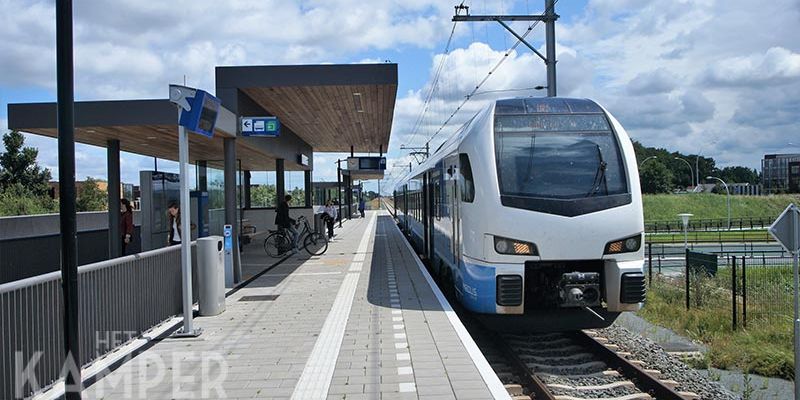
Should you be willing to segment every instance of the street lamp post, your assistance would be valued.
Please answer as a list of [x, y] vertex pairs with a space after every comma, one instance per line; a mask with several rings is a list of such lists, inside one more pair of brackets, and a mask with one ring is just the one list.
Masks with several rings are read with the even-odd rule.
[[685, 162], [688, 167], [690, 171], [690, 182], [693, 186], [697, 186], [697, 182], [694, 181], [695, 175], [694, 171], [691, 166], [691, 165], [686, 159], [678, 157], [674, 157], [675, 160], [679, 160]]
[[726, 197], [728, 215], [727, 224], [728, 230], [730, 230], [731, 213], [730, 198], [730, 194], [728, 186], [723, 180], [717, 177], [709, 176], [707, 176], [706, 179], [713, 179], [717, 180], [722, 183], [725, 188], [727, 196], [727, 199]]
[[682, 213], [677, 215], [681, 218], [684, 230], [684, 245], [685, 249], [688, 249], [688, 226], [689, 218], [693, 216], [693, 214], [687, 213]]
[[644, 163], [651, 159], [656, 159], [659, 157], [655, 156], [650, 156], [646, 158], [639, 164], [640, 169], [642, 167]]

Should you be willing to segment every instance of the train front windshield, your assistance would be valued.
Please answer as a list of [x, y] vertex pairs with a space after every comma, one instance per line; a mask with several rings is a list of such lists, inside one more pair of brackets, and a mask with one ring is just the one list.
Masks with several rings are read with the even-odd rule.
[[501, 195], [508, 196], [559, 199], [572, 199], [628, 193], [622, 157], [616, 138], [603, 114], [555, 114], [495, 115], [495, 140], [497, 164]]

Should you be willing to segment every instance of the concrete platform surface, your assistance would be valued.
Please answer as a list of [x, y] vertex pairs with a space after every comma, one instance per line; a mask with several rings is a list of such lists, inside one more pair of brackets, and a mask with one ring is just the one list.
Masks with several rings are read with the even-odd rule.
[[[200, 337], [188, 339], [164, 339], [100, 378], [84, 391], [84, 397], [91, 399], [145, 398], [149, 399], [208, 398], [315, 399], [476, 399], [509, 398], [505, 389], [424, 269], [387, 213], [369, 211], [366, 218], [347, 221], [323, 256], [316, 257], [300, 254], [290, 257], [227, 298], [227, 311], [219, 315], [196, 318], [195, 325], [205, 330]], [[245, 277], [254, 276], [270, 262], [257, 242], [245, 249], [242, 260]]]

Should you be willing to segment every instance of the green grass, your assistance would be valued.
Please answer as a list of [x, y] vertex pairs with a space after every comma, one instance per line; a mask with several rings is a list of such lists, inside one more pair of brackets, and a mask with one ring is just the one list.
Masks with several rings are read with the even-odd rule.
[[[653, 221], [678, 220], [677, 213], [694, 213], [694, 219], [727, 219], [726, 195], [708, 194], [665, 194], [663, 195], [643, 195], [644, 217], [645, 221]], [[766, 217], [775, 218], [791, 203], [800, 203], [800, 195], [775, 195], [771, 196], [731, 196], [731, 210], [732, 218], [749, 217]]]
[[[653, 284], [648, 292], [646, 305], [639, 313], [643, 318], [708, 345], [710, 350], [704, 361], [705, 367], [711, 366], [723, 369], [736, 369], [765, 376], [793, 379], [792, 312], [792, 277], [790, 265], [753, 268], [748, 271], [748, 323], [746, 329], [741, 327], [741, 313], [738, 330], [732, 331], [730, 269], [721, 269], [715, 278], [696, 279], [690, 291], [692, 300], [690, 310], [685, 310], [685, 291], [682, 277], [654, 279]], [[741, 312], [741, 297], [738, 301]]]

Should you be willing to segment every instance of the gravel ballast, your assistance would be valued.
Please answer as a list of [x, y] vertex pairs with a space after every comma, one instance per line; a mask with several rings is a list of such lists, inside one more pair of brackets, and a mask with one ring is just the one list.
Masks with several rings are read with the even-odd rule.
[[622, 350], [632, 354], [632, 359], [643, 360], [646, 368], [658, 370], [662, 373], [661, 378], [673, 380], [679, 383], [677, 390], [696, 393], [703, 399], [739, 399], [740, 397], [728, 391], [717, 382], [710, 380], [700, 372], [688, 366], [662, 349], [659, 345], [648, 339], [634, 333], [622, 327], [612, 325], [611, 327], [597, 330], [600, 335], [608, 339], [610, 343], [617, 345]]

